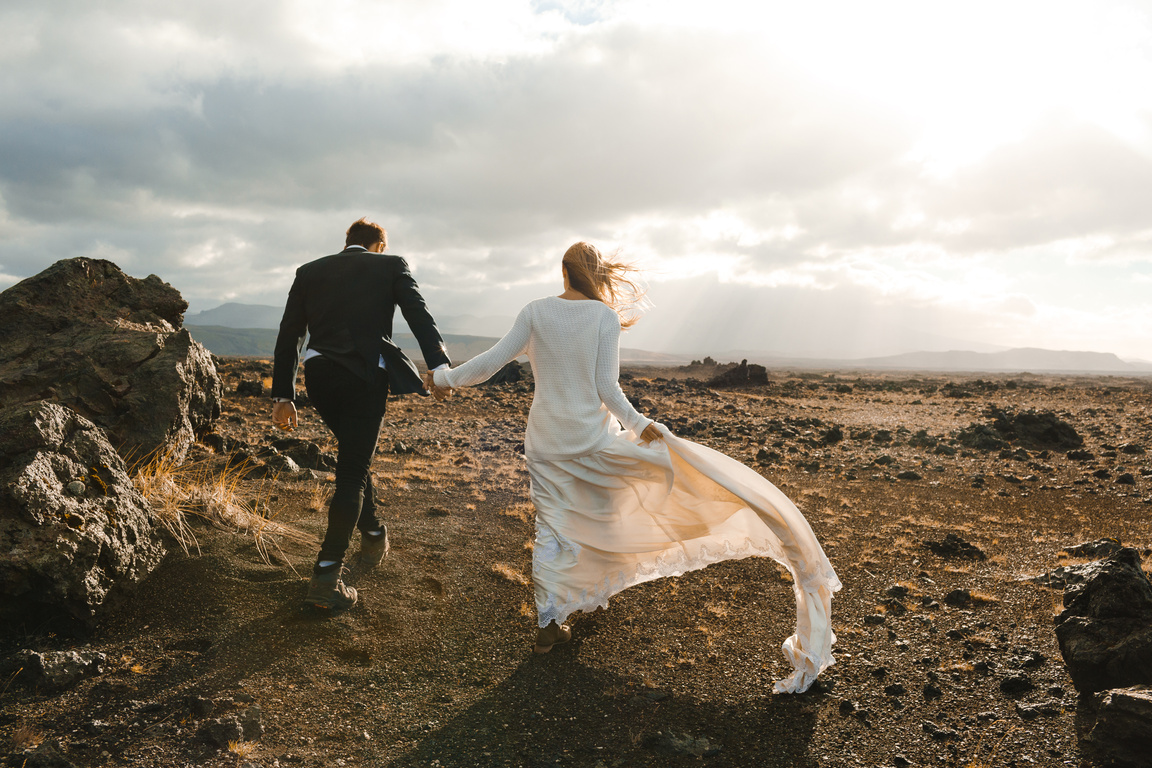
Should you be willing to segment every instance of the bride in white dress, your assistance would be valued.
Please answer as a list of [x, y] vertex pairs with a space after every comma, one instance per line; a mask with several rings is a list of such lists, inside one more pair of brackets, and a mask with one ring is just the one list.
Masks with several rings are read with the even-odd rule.
[[531, 482], [530, 497], [537, 511], [532, 573], [539, 628], [534, 650], [541, 654], [572, 637], [565, 620], [574, 612], [606, 607], [611, 596], [635, 584], [698, 569], [719, 561], [755, 556], [773, 557], [791, 572], [798, 613], [795, 633], [784, 642], [783, 651], [794, 672], [774, 685], [778, 692], [804, 692], [832, 662], [831, 595], [842, 586], [805, 518], [784, 494], [753, 470], [720, 453], [678, 437], [634, 409], [618, 386], [620, 329], [636, 321], [626, 313], [638, 294], [627, 265], [606, 261], [593, 245], [577, 242], [563, 256], [564, 293], [532, 301], [521, 310], [510, 332], [488, 351], [455, 368], [435, 371], [426, 381], [441, 391], [482, 383], [510, 361], [526, 353], [532, 366], [535, 389], [525, 437], [525, 454]]

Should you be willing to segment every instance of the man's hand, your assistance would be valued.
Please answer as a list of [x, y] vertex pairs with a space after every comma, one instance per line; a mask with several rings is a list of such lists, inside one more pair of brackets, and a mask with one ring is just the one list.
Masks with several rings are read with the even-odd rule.
[[651, 442], [663, 439], [663, 436], [659, 429], [655, 426], [655, 423], [650, 423], [642, 432], [640, 436], [643, 441], [651, 443]]
[[451, 395], [452, 391], [451, 387], [440, 387], [435, 384], [433, 371], [429, 371], [424, 374], [423, 381], [425, 390], [431, 393], [434, 398], [438, 401], [442, 401]]
[[272, 419], [275, 426], [282, 430], [289, 431], [295, 429], [298, 423], [298, 417], [296, 408], [294, 402], [290, 401], [278, 402], [273, 404]]

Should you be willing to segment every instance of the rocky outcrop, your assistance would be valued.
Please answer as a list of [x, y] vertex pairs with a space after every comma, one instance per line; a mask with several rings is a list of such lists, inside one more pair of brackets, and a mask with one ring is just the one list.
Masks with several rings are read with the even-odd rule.
[[1081, 580], [1066, 587], [1063, 598], [1064, 609], [1056, 618], [1056, 634], [1066, 666], [1076, 688], [1082, 693], [1093, 693], [1109, 689], [1152, 683], [1152, 585], [1141, 569], [1141, 558], [1136, 549], [1122, 548], [1108, 559], [1081, 566], [1079, 572]]
[[747, 360], [742, 360], [740, 364], [730, 368], [719, 374], [707, 383], [709, 387], [731, 387], [755, 385], [768, 385], [768, 380], [766, 367], [756, 364], [749, 364]]
[[520, 382], [523, 376], [522, 371], [522, 367], [518, 361], [512, 360], [504, 366], [491, 377], [482, 384], [485, 385], [496, 385]]
[[97, 426], [57, 403], [41, 402], [0, 409], [0, 551], [6, 554], [0, 561], [0, 632], [26, 632], [69, 629], [90, 624], [100, 610], [155, 568], [164, 552], [147, 503], [134, 486], [123, 461]]
[[181, 461], [198, 433], [203, 432], [219, 414], [223, 389], [209, 353], [180, 327], [187, 304], [176, 290], [153, 275], [141, 280], [127, 276], [112, 262], [83, 258], [64, 260], [0, 293], [0, 328], [4, 328], [4, 342], [0, 349], [0, 407], [43, 400], [57, 401], [102, 427], [123, 457], [133, 462], [156, 452], [166, 452]]
[[1137, 686], [1109, 691], [1096, 695], [1097, 719], [1088, 738], [1100, 755], [1113, 765], [1128, 766], [1147, 766], [1152, 758], [1152, 688], [1145, 686]]

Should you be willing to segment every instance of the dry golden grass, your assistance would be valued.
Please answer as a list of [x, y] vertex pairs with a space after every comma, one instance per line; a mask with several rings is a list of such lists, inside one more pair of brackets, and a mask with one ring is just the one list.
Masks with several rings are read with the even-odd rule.
[[505, 516], [512, 517], [526, 523], [530, 523], [534, 520], [535, 508], [531, 502], [519, 502], [509, 507], [500, 510], [500, 514]]
[[23, 751], [29, 749], [33, 749], [41, 744], [45, 738], [45, 734], [32, 726], [28, 725], [20, 725], [14, 732], [12, 738], [13, 744], [17, 751]]
[[527, 602], [521, 602], [519, 609], [519, 614], [524, 617], [532, 616], [534, 612]]
[[977, 590], [971, 590], [970, 595], [971, 599], [974, 604], [990, 604], [1000, 602], [1000, 599], [993, 595]]
[[220, 529], [237, 531], [251, 536], [262, 559], [270, 564], [269, 546], [279, 549], [277, 537], [312, 546], [317, 543], [314, 537], [297, 529], [261, 515], [256, 511], [262, 504], [259, 498], [246, 502], [241, 499], [240, 486], [247, 468], [242, 464], [215, 471], [205, 461], [178, 465], [169, 454], [159, 456], [134, 470], [134, 483], [147, 500], [155, 515], [187, 554], [194, 548], [199, 554], [199, 545], [188, 519], [195, 516]]
[[256, 750], [255, 746], [252, 742], [242, 741], [228, 741], [228, 751], [233, 754], [242, 759], [253, 755]]
[[524, 586], [529, 586], [531, 582], [523, 573], [504, 563], [496, 563], [491, 566], [492, 572], [512, 583]]

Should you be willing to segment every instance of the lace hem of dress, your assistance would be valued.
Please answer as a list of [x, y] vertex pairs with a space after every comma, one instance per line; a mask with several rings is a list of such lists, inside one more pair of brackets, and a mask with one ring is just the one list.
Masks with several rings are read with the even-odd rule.
[[[661, 578], [681, 575], [687, 572], [700, 569], [717, 562], [760, 556], [771, 557], [789, 570], [794, 579], [794, 590], [815, 591], [825, 586], [830, 593], [840, 590], [841, 584], [833, 571], [797, 573], [779, 550], [768, 541], [757, 543], [747, 538], [741, 547], [735, 547], [726, 539], [722, 547], [714, 549], [702, 544], [694, 556], [681, 549], [674, 558], [661, 556], [649, 563], [641, 564], [630, 571], [620, 571], [603, 579], [594, 589], [588, 589], [575, 596], [571, 593], [563, 597], [549, 593], [543, 606], [537, 606], [539, 627], [545, 628], [553, 621], [562, 624], [572, 613], [593, 611], [598, 608], [607, 608], [610, 597], [632, 586]], [[564, 546], [563, 542], [548, 542], [551, 546], [536, 550], [536, 557], [546, 561], [552, 560]]]

